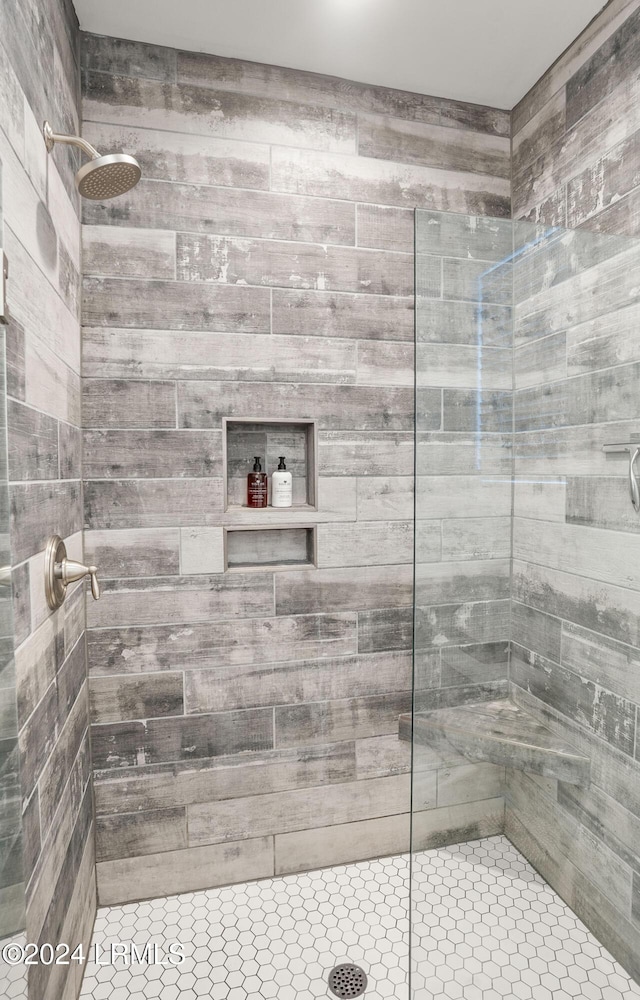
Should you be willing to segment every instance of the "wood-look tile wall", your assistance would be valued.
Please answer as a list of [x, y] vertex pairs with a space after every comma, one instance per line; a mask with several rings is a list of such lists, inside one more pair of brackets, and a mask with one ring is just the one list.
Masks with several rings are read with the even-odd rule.
[[[28, 941], [88, 945], [95, 911], [94, 851], [83, 594], [76, 586], [63, 609], [50, 614], [44, 598], [43, 553], [49, 534], [60, 533], [74, 556], [82, 555], [80, 392], [80, 210], [72, 179], [77, 157], [66, 148], [47, 156], [40, 129], [46, 117], [57, 130], [77, 133], [79, 126], [79, 31], [72, 4], [66, 0], [25, 1], [0, 4], [0, 156], [3, 186], [4, 247], [9, 259], [7, 353], [9, 466], [18, 702], [23, 797]], [[71, 1000], [77, 993], [82, 969], [73, 962], [70, 967], [35, 965], [29, 968], [29, 997]]]
[[[130, 196], [84, 206], [84, 381], [86, 545], [105, 577], [103, 599], [89, 607], [89, 659], [97, 817], [98, 883], [103, 903], [406, 850], [408, 845], [409, 747], [397, 741], [397, 716], [410, 708], [413, 479], [413, 211], [415, 207], [508, 217], [510, 210], [509, 116], [503, 112], [270, 67], [87, 35], [84, 40], [83, 133], [100, 148], [129, 150], [141, 160], [144, 178]], [[311, 570], [219, 573], [219, 534], [230, 518], [222, 505], [222, 417], [313, 418], [319, 423], [318, 568]], [[441, 770], [440, 811], [433, 761], [421, 808], [433, 812], [424, 839], [464, 823], [469, 799], [501, 800], [494, 772], [484, 774], [480, 795], [469, 770]], [[431, 431], [442, 430], [442, 381], [423, 391]], [[450, 602], [464, 602], [468, 581], [461, 575], [447, 587]], [[442, 354], [440, 366], [456, 365], [458, 358]], [[193, 560], [194, 537], [206, 558]]]
[[601, 445], [640, 436], [638, 277], [640, 270], [640, 3], [636, 0], [614, 0], [513, 112], [514, 215], [543, 225], [519, 225], [520, 239], [540, 235], [555, 226], [578, 230], [567, 235], [550, 233], [517, 270], [515, 340], [515, 486], [512, 685], [516, 696], [555, 725], [592, 760], [592, 787], [584, 790], [518, 773], [508, 773], [506, 832], [628, 970], [640, 979], [640, 756], [638, 738], [640, 614], [640, 519], [630, 506], [626, 460], [604, 456]]

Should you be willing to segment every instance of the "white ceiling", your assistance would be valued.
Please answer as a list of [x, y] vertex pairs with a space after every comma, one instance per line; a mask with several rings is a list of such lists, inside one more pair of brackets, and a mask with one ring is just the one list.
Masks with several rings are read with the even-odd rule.
[[93, 32], [333, 75], [352, 80], [511, 109], [604, 5], [606, 0], [74, 0], [82, 28]]

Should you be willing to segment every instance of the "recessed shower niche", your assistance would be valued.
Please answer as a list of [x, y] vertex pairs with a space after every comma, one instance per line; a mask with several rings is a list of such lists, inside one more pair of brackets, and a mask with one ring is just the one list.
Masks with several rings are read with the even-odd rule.
[[[236, 418], [223, 420], [224, 472], [224, 492], [227, 523], [224, 532], [224, 571], [243, 570], [283, 570], [316, 567], [316, 526], [307, 520], [317, 509], [318, 484], [317, 457], [317, 426], [315, 421], [292, 419], [258, 420], [251, 418]], [[287, 469], [293, 476], [293, 505], [287, 508], [271, 507], [271, 476], [278, 466], [281, 455], [285, 457]], [[247, 478], [256, 456], [260, 456], [262, 468], [268, 475], [268, 507], [256, 509], [247, 505]]]
[[293, 526], [255, 527], [245, 526], [233, 529], [229, 528], [225, 529], [225, 570], [258, 570], [262, 569], [277, 570], [311, 568], [316, 565], [316, 527], [311, 525], [297, 525]]
[[[317, 426], [315, 421], [307, 419], [292, 419], [258, 420], [251, 418], [223, 419], [225, 510], [232, 512], [243, 510], [262, 525], [265, 520], [283, 522], [294, 511], [317, 511]], [[271, 476], [278, 466], [280, 456], [285, 456], [287, 469], [293, 474], [293, 507], [278, 509], [271, 508]], [[247, 475], [251, 472], [255, 455], [261, 457], [263, 471], [268, 474], [268, 508], [254, 510], [247, 507]]]

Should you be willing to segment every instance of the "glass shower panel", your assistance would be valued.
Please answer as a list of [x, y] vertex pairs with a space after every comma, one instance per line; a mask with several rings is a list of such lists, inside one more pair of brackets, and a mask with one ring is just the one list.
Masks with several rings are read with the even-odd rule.
[[[640, 643], [640, 510], [635, 510], [631, 460], [640, 444], [640, 243], [625, 237], [498, 219], [420, 211], [416, 213], [416, 337], [415, 647], [413, 717], [401, 721], [400, 735], [412, 740], [411, 991], [415, 997], [467, 997], [464, 988], [517, 990], [522, 964], [516, 940], [501, 952], [498, 941], [509, 937], [509, 898], [532, 911], [560, 914], [567, 928], [577, 913], [595, 936], [570, 942], [581, 953], [589, 984], [599, 940], [632, 976], [640, 974], [635, 926], [629, 920], [629, 898], [638, 887], [628, 868], [637, 864], [638, 850], [619, 830], [635, 827], [628, 803], [640, 801], [635, 719], [640, 701], [637, 647]], [[571, 989], [583, 991], [572, 970], [583, 967], [571, 960], [566, 973]], [[606, 793], [586, 791], [606, 777]]]
[[510, 559], [512, 495], [513, 226], [510, 220], [419, 211], [416, 215], [416, 428], [414, 688], [411, 887], [411, 993], [417, 997], [445, 997], [445, 980], [438, 978], [441, 963], [455, 946], [448, 933], [463, 943], [464, 936], [450, 912], [446, 902], [475, 888], [470, 882], [460, 888], [442, 858], [432, 867], [426, 850], [501, 833], [504, 821], [504, 769], [469, 761], [430, 729], [426, 739], [421, 725], [429, 713], [447, 711], [457, 706], [504, 699], [508, 692]]
[[[506, 696], [508, 679], [509, 598], [512, 447], [512, 279], [513, 232], [511, 220], [420, 211], [416, 213], [416, 503], [414, 707], [418, 734], [419, 713]], [[502, 822], [502, 785], [494, 770], [470, 766], [459, 755], [415, 739], [414, 743], [413, 822], [413, 850], [454, 841], [458, 829], [463, 840], [471, 829], [481, 835], [497, 830]]]

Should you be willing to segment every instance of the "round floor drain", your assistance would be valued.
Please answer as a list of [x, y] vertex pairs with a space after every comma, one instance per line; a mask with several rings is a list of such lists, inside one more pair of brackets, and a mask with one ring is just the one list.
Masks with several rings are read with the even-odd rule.
[[350, 1000], [363, 994], [367, 986], [367, 977], [362, 968], [352, 964], [344, 964], [336, 967], [330, 972], [328, 980], [329, 987], [332, 993], [341, 1000]]

